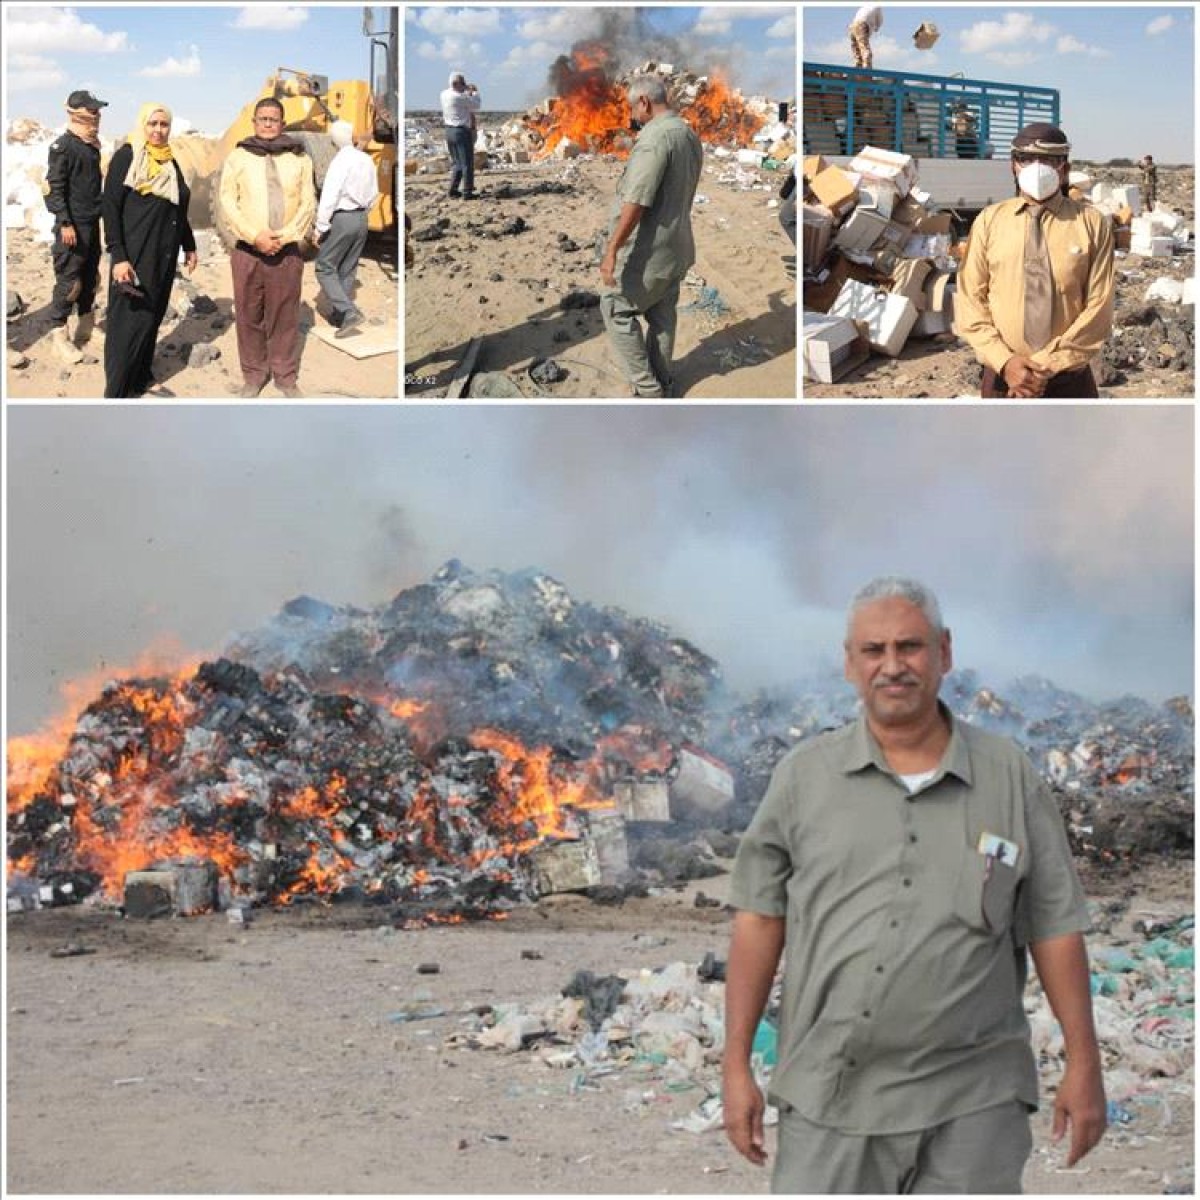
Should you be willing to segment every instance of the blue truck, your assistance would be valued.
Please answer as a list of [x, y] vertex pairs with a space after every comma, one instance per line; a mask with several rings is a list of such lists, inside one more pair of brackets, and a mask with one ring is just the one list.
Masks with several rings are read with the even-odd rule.
[[1059, 124], [1060, 101], [1057, 89], [970, 79], [958, 75], [940, 76], [807, 62], [803, 63], [802, 132], [805, 155], [820, 155], [841, 167], [868, 145], [912, 155], [917, 161], [920, 186], [931, 193], [937, 207], [953, 209], [965, 218], [1014, 193], [1008, 154], [1012, 137], [1025, 125], [1039, 120]]

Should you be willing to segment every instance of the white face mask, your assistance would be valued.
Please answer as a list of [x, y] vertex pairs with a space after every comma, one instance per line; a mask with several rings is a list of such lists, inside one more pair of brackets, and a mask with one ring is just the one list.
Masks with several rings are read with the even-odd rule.
[[1060, 189], [1059, 173], [1053, 168], [1041, 161], [1024, 166], [1017, 174], [1017, 182], [1022, 192], [1040, 202], [1047, 199]]

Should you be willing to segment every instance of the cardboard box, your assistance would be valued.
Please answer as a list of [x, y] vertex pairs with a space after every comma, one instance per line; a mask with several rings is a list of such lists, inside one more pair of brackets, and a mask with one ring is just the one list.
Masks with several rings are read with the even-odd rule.
[[845, 257], [838, 250], [833, 249], [826, 265], [815, 279], [804, 279], [802, 289], [803, 305], [805, 309], [816, 312], [827, 312], [835, 301], [844, 283], [850, 278], [886, 287], [887, 275], [881, 275], [867, 266], [853, 262]]
[[886, 230], [889, 223], [886, 217], [876, 212], [857, 208], [843, 224], [834, 238], [834, 244], [846, 251], [868, 251], [878, 243]]
[[916, 200], [911, 193], [903, 198], [898, 198], [894, 204], [890, 215], [892, 221], [910, 227], [919, 220], [928, 215], [926, 207]]
[[802, 176], [805, 181], [809, 181], [822, 171], [826, 169], [829, 164], [825, 158], [820, 154], [806, 156], [803, 161]]
[[952, 332], [954, 313], [953, 301], [956, 289], [952, 283], [946, 288], [942, 309], [935, 311], [926, 309], [920, 312], [912, 330], [911, 336], [922, 337], [931, 337], [939, 334]]
[[1160, 236], [1156, 236], [1149, 238], [1141, 238], [1135, 235], [1131, 238], [1130, 252], [1145, 257], [1159, 258], [1172, 256], [1174, 252], [1174, 242], [1172, 238]]
[[902, 259], [892, 273], [890, 289], [891, 293], [906, 296], [920, 309], [924, 306], [924, 282], [933, 269], [933, 264], [926, 259]]
[[809, 181], [809, 185], [820, 204], [829, 209], [838, 219], [851, 211], [857, 202], [858, 190], [856, 182], [849, 177], [847, 173], [836, 166], [828, 166]]
[[849, 170], [867, 178], [892, 184], [900, 197], [906, 196], [917, 178], [917, 170], [913, 156], [868, 145], [849, 163]]
[[894, 187], [890, 184], [872, 180], [865, 180], [859, 188], [857, 211], [873, 211], [890, 220], [893, 216], [893, 210], [898, 198]]
[[952, 331], [953, 321], [953, 301], [956, 290], [956, 274], [948, 271], [934, 270], [924, 279], [921, 296], [918, 302], [918, 317], [912, 329], [912, 336], [931, 336]]
[[828, 253], [834, 222], [833, 214], [823, 206], [803, 204], [802, 209], [802, 262], [806, 271], [813, 272], [819, 269]]
[[867, 335], [853, 322], [844, 318], [805, 311], [803, 315], [803, 349], [805, 378], [819, 382], [834, 383], [871, 356]]
[[1132, 184], [1115, 186], [1112, 191], [1112, 199], [1120, 207], [1128, 207], [1136, 215], [1141, 213], [1142, 206], [1140, 186]]
[[868, 339], [872, 349], [891, 357], [897, 356], [902, 349], [917, 319], [917, 307], [906, 297], [881, 290], [876, 286], [849, 279], [843, 286], [830, 310], [830, 314], [866, 323], [868, 327]]
[[1114, 249], [1129, 251], [1131, 247], [1131, 242], [1132, 236], [1131, 229], [1127, 226], [1121, 226], [1114, 229]]

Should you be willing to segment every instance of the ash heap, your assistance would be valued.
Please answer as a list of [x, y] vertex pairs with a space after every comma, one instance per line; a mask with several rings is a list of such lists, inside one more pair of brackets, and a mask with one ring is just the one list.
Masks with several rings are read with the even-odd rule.
[[[88, 705], [48, 762], [37, 739], [12, 739], [8, 748], [9, 909], [92, 898], [186, 912], [236, 905], [289, 903], [299, 897], [341, 897], [390, 905], [397, 923], [489, 915], [552, 891], [626, 886], [639, 879], [653, 835], [687, 839], [699, 829], [744, 827], [776, 762], [795, 741], [852, 717], [856, 699], [840, 681], [821, 679], [785, 695], [734, 696], [712, 657], [658, 623], [575, 600], [561, 583], [538, 571], [476, 573], [456, 561], [376, 610], [336, 607], [303, 596], [290, 602], [265, 626], [232, 642], [223, 657], [172, 676], [113, 681]], [[1186, 698], [1155, 706], [1132, 698], [1099, 707], [1039, 680], [1017, 681], [1004, 699], [965, 671], [948, 677], [942, 694], [959, 717], [1015, 736], [1056, 790], [1077, 852], [1116, 866], [1150, 854], [1191, 854], [1193, 713]]]

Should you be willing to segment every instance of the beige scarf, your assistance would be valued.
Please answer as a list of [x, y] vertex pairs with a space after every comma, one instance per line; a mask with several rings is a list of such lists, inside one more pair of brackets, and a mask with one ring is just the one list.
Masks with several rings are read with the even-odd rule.
[[172, 152], [169, 144], [159, 147], [150, 145], [146, 140], [145, 125], [154, 112], [163, 112], [169, 121], [173, 119], [170, 110], [160, 103], [149, 103], [141, 107], [135, 127], [129, 139], [133, 152], [131, 164], [124, 181], [125, 185], [143, 195], [157, 196], [175, 205], [179, 205], [179, 185]]
[[75, 109], [67, 108], [69, 131], [79, 138], [92, 146], [99, 147], [100, 143], [98, 131], [100, 122], [99, 114], [89, 109]]

